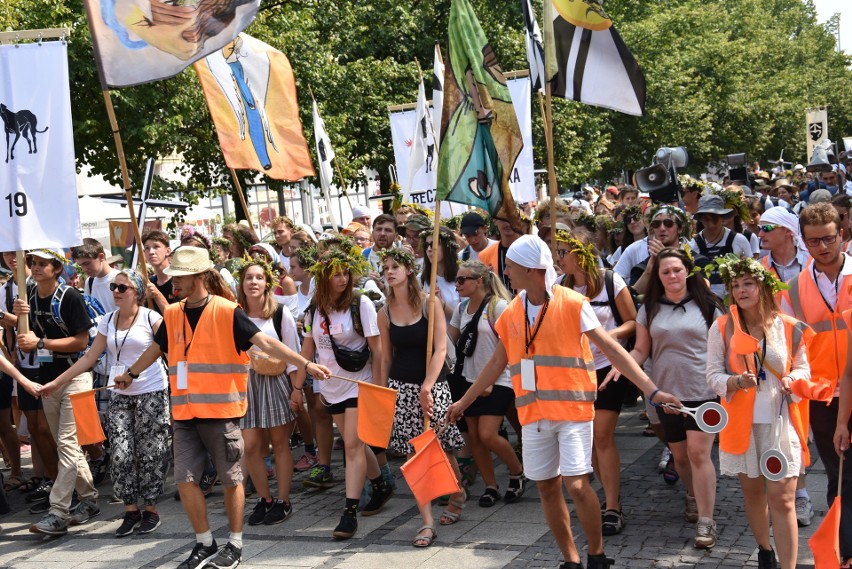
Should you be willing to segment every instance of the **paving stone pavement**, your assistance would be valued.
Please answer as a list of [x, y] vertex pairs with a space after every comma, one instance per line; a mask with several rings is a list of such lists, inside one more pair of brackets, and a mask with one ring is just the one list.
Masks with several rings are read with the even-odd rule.
[[[295, 474], [293, 486], [293, 517], [276, 526], [245, 526], [242, 569], [294, 568], [419, 569], [458, 567], [522, 569], [559, 566], [562, 558], [545, 524], [534, 484], [519, 502], [480, 509], [475, 500], [483, 490], [481, 479], [474, 486], [459, 523], [438, 527], [438, 538], [431, 548], [420, 550], [410, 546], [420, 522], [416, 506], [399, 472], [400, 459], [392, 462], [398, 490], [383, 511], [373, 517], [359, 517], [359, 529], [353, 540], [335, 541], [330, 537], [343, 508], [342, 451], [334, 451], [334, 473], [340, 482], [332, 489], [318, 493], [303, 490], [301, 482], [306, 474]], [[641, 436], [645, 424], [638, 419], [639, 407], [623, 411], [616, 436], [622, 460], [622, 503], [628, 525], [620, 535], [605, 538], [606, 555], [616, 559], [616, 567], [731, 569], [757, 566], [756, 546], [747, 526], [738, 484], [735, 479], [719, 478], [716, 508], [718, 539], [715, 549], [702, 552], [691, 547], [695, 527], [683, 521], [684, 491], [682, 485], [666, 486], [656, 469], [662, 447], [655, 439]], [[40, 517], [29, 514], [21, 494], [13, 491], [9, 497], [14, 512], [0, 518], [0, 568], [20, 569], [175, 568], [190, 552], [195, 539], [179, 502], [173, 500], [174, 483], [170, 478], [159, 508], [163, 524], [153, 534], [117, 539], [113, 535], [124, 512], [121, 504], [110, 503], [111, 487], [109, 480], [101, 485], [100, 515], [61, 538], [46, 538], [29, 532], [29, 526]], [[819, 461], [808, 475], [808, 485], [817, 515], [810, 527], [800, 529], [798, 568], [813, 569], [813, 559], [806, 542], [825, 514], [825, 476]], [[213, 535], [221, 545], [227, 541], [228, 533], [220, 486], [207, 501]], [[572, 511], [573, 530], [579, 547], [585, 548], [585, 541]], [[507, 468], [498, 465], [498, 480], [506, 484]], [[248, 498], [246, 511], [250, 512], [254, 500]], [[436, 504], [434, 511], [436, 519], [441, 510]]]

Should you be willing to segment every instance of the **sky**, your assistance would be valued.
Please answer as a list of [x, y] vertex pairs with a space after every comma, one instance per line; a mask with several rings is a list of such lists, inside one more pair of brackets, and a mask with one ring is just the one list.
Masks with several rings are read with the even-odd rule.
[[852, 53], [852, 0], [813, 0], [817, 10], [819, 23], [823, 23], [835, 13], [841, 13], [840, 24], [840, 41], [841, 49], [847, 53]]

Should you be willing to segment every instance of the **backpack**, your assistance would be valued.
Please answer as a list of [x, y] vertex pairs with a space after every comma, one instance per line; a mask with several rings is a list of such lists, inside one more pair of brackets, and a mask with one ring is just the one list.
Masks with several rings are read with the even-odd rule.
[[377, 314], [384, 305], [385, 303], [385, 298], [375, 290], [368, 290], [365, 288], [367, 281], [373, 281], [381, 291], [384, 288], [382, 284], [372, 277], [364, 275], [360, 278], [354, 288], [354, 293], [360, 295], [366, 295], [372, 302]]
[[[353, 292], [353, 299], [350, 305], [350, 311], [355, 331], [361, 336], [365, 337], [360, 314], [360, 300], [362, 295], [367, 296], [372, 301], [375, 307], [377, 301], [374, 298], [376, 292], [372, 291], [361, 292], [363, 291], [356, 289]], [[316, 305], [312, 299], [305, 311], [305, 322], [307, 326], [312, 326], [313, 321], [316, 310]], [[281, 316], [277, 321], [276, 327], [280, 335]], [[379, 308], [384, 305], [384, 301], [380, 301]], [[273, 316], [273, 320], [278, 315], [276, 310], [276, 315]]]
[[[97, 299], [87, 294], [82, 294], [85, 305], [87, 315], [93, 323], [88, 332], [89, 336], [87, 348], [79, 353], [75, 359], [79, 359], [82, 355], [86, 353], [91, 346], [97, 333], [98, 325], [101, 319], [106, 313], [105, 309]], [[56, 324], [66, 336], [70, 336], [70, 332], [62, 319], [60, 307], [65, 294], [70, 287], [64, 284], [60, 284], [55, 291], [51, 300], [51, 316]], [[102, 375], [108, 375], [109, 371], [105, 369], [105, 352], [99, 355], [98, 360], [93, 369], [94, 372]]]
[[[612, 313], [617, 327], [622, 325], [624, 322], [619, 312], [616, 302], [614, 287], [614, 274], [612, 269], [606, 269], [604, 276], [604, 284], [608, 299], [606, 302], [589, 302], [593, 306], [608, 306]], [[634, 307], [638, 310], [640, 305], [636, 291], [633, 287], [628, 285], [627, 288], [630, 294]], [[627, 352], [631, 351], [635, 345], [635, 334], [626, 340], [624, 347]]]

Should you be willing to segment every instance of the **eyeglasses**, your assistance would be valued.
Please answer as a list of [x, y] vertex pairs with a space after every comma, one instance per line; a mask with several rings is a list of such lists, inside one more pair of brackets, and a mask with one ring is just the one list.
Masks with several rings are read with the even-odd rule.
[[557, 255], [559, 259], [563, 259], [566, 255], [570, 253], [570, 251], [566, 249], [557, 249]]
[[671, 228], [675, 226], [675, 221], [671, 219], [666, 219], [662, 220], [656, 220], [652, 221], [650, 225], [652, 229], [657, 229], [662, 225], [667, 228]]
[[819, 247], [820, 243], [829, 246], [835, 244], [839, 236], [839, 233], [822, 237], [812, 238], [805, 239], [807, 246], [814, 248]]
[[110, 291], [117, 291], [122, 294], [126, 292], [133, 287], [124, 284], [120, 284], [110, 283], [109, 286]]
[[463, 285], [466, 281], [471, 280], [478, 280], [479, 277], [473, 276], [457, 276], [455, 280], [456, 284], [461, 285]]
[[764, 225], [758, 225], [758, 230], [764, 232], [764, 233], [768, 233], [782, 226], [778, 225], [772, 224], [766, 224]]

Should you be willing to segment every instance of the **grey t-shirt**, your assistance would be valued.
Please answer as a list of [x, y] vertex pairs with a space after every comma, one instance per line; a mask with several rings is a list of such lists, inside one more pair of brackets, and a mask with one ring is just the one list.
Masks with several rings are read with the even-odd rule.
[[[651, 358], [653, 362], [653, 380], [659, 389], [671, 393], [682, 401], [694, 401], [712, 399], [717, 396], [708, 385], [706, 379], [706, 362], [708, 327], [697, 303], [691, 301], [684, 304], [685, 312], [681, 307], [661, 304], [648, 331], [651, 339]], [[637, 324], [648, 329], [646, 308], [642, 305], [637, 316]], [[713, 320], [722, 314], [717, 308]]]

